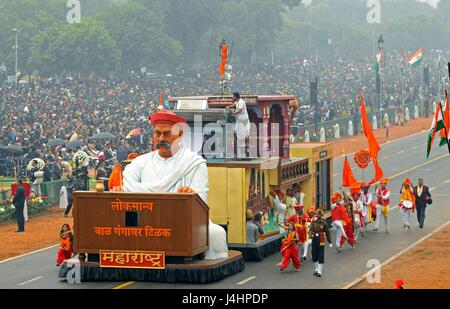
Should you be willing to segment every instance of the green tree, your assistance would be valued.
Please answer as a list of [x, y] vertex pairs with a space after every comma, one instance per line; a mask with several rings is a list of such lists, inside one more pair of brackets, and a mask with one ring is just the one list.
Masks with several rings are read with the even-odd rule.
[[85, 19], [82, 23], [73, 25], [65, 24], [56, 25], [40, 33], [33, 39], [29, 64], [33, 68], [43, 75], [48, 76], [65, 72], [70, 72], [74, 74], [79, 74], [84, 77], [93, 72], [103, 76], [116, 71], [120, 60], [121, 52], [117, 47], [115, 42], [111, 37], [105, 27], [101, 22], [90, 19]]
[[121, 61], [122, 71], [129, 69], [138, 69], [142, 66], [145, 66], [158, 69], [170, 67], [179, 61], [182, 51], [182, 45], [174, 39], [167, 35], [162, 19], [146, 7], [137, 3], [132, 2], [115, 6], [102, 13], [99, 17], [105, 24], [110, 34], [117, 44], [122, 53]]

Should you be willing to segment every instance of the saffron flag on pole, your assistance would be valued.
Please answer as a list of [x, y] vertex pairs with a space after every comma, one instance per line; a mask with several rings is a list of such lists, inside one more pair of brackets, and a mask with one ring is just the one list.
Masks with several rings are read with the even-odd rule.
[[423, 57], [423, 50], [424, 49], [420, 48], [414, 54], [408, 58], [407, 62], [414, 67], [418, 66], [421, 62]]
[[373, 160], [377, 160], [378, 153], [381, 148], [373, 133], [367, 115], [364, 100], [362, 96], [360, 94], [361, 110], [362, 124], [364, 135], [367, 137], [369, 145], [369, 151], [371, 156]]
[[354, 187], [359, 184], [353, 174], [352, 170], [348, 161], [347, 156], [345, 156], [344, 165], [343, 164], [342, 183], [342, 187]]
[[221, 45], [221, 64], [219, 68], [219, 70], [221, 78], [223, 78], [225, 73], [226, 61], [227, 61], [228, 53], [228, 45], [224, 43], [224, 44]]
[[444, 109], [444, 115], [443, 119], [446, 130], [440, 130], [440, 135], [441, 139], [440, 142], [440, 146], [447, 145], [448, 141], [450, 138], [449, 134], [448, 133], [450, 126], [450, 114], [449, 105], [448, 92], [449, 91], [445, 90], [446, 103]]
[[434, 117], [429, 131], [427, 143], [427, 157], [428, 159], [431, 150], [434, 139], [436, 132], [438, 132], [442, 129], [444, 128], [444, 123], [441, 111], [441, 102], [438, 102]]

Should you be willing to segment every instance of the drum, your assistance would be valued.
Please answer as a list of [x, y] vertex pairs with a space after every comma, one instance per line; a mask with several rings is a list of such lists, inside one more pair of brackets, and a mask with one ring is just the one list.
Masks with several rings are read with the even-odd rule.
[[408, 200], [404, 201], [403, 200], [402, 204], [404, 208], [408, 209], [412, 209], [413, 207], [413, 203], [410, 201], [406, 201]]

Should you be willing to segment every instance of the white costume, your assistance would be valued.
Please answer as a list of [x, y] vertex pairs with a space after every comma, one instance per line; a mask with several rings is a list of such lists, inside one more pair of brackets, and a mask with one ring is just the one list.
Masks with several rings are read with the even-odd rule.
[[364, 230], [365, 232], [364, 223], [365, 217], [363, 213], [364, 206], [362, 200], [361, 202], [361, 198], [357, 199], [359, 200], [353, 201], [352, 200], [353, 206], [354, 222], [354, 226], [356, 230], [355, 237], [355, 241], [358, 240], [359, 236], [365, 237], [364, 236]]
[[248, 114], [245, 101], [241, 97], [236, 104], [236, 109], [240, 109], [242, 110], [239, 114], [235, 115], [236, 119], [235, 124], [235, 129], [237, 138], [237, 142], [238, 158], [242, 158], [245, 157], [245, 149], [246, 145], [245, 143], [245, 139], [249, 138], [250, 132], [250, 123]]
[[376, 206], [377, 214], [376, 218], [374, 231], [378, 230], [381, 217], [383, 216], [384, 219], [386, 232], [390, 231], [389, 230], [388, 221], [388, 215], [390, 200], [390, 190], [386, 189], [384, 190], [380, 188], [378, 188], [376, 192], [377, 192], [377, 204]]
[[341, 237], [348, 239], [348, 237], [345, 232], [344, 227], [344, 221], [342, 217], [342, 215], [339, 211], [337, 207], [342, 204], [333, 203], [331, 206], [332, 221], [333, 219], [332, 225], [335, 226], [336, 230], [336, 248], [340, 248], [340, 245]]
[[[279, 199], [277, 194], [275, 194], [275, 198], [273, 198], [276, 212], [275, 218], [276, 217], [280, 223], [284, 224], [286, 218], [285, 217], [286, 205], [282, 203], [281, 202]], [[281, 233], [285, 232], [285, 229], [282, 227], [280, 227], [280, 231]]]
[[361, 197], [361, 199], [363, 206], [362, 215], [363, 213], [365, 225], [370, 224], [369, 210], [369, 206], [372, 202], [373, 199], [372, 194], [373, 193], [368, 192], [366, 195], [363, 191]]
[[[402, 220], [404, 224], [403, 228], [409, 228], [410, 230], [412, 213], [414, 212], [414, 202], [413, 200], [414, 196], [414, 192], [411, 188], [405, 189], [407, 188], [402, 188], [401, 193], [399, 208]], [[405, 191], [409, 191], [410, 198], [409, 199], [405, 199], [404, 194], [408, 193]], [[406, 207], [407, 206], [403, 203], [406, 201], [410, 202], [410, 208]]]
[[[140, 156], [133, 160], [125, 169], [123, 174], [124, 178], [124, 191], [129, 192], [149, 192], [153, 193], [176, 192], [179, 187], [189, 187], [203, 199], [207, 204], [208, 198], [208, 174], [205, 160], [201, 156], [182, 147], [174, 156], [166, 159], [161, 157], [157, 151], [151, 152]], [[220, 226], [209, 220], [209, 247], [205, 257], [207, 259], [220, 259], [228, 257], [228, 249], [225, 230]]]

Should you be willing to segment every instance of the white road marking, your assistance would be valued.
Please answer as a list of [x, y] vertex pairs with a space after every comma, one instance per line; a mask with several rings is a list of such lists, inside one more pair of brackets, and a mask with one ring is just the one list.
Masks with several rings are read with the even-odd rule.
[[432, 191], [436, 189], [437, 188], [433, 187], [428, 190], [431, 191]]
[[383, 160], [391, 157], [391, 155], [387, 155], [381, 158]]
[[248, 278], [237, 283], [237, 285], [242, 285], [250, 281], [255, 279], [256, 277], [257, 276], [252, 276]]
[[384, 262], [378, 267], [372, 269], [363, 275], [344, 286], [342, 289], [349, 289], [360, 283], [366, 279], [368, 275], [374, 273], [372, 272], [377, 271], [388, 264], [396, 259], [411, 249], [440, 231], [446, 227], [450, 224], [450, 220], [428, 234], [404, 249], [399, 252]]
[[447, 184], [450, 183], [450, 178], [449, 180], [447, 180], [443, 183]]
[[405, 150], [400, 150], [402, 151], [397, 152], [397, 154], [402, 154], [406, 152]]
[[420, 147], [418, 146], [413, 146], [412, 149], [418, 149]]
[[53, 248], [57, 247], [60, 245], [58, 244], [51, 246], [37, 250], [24, 254], [17, 256], [13, 257], [3, 260], [0, 261], [0, 264], [3, 263], [16, 259], [30, 255]]
[[45, 277], [42, 276], [41, 276], [34, 278], [24, 282], [18, 284], [18, 286], [20, 286], [36, 281], [41, 279]]

